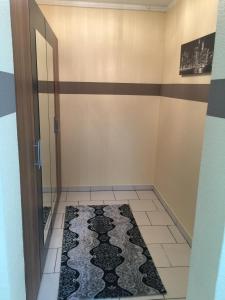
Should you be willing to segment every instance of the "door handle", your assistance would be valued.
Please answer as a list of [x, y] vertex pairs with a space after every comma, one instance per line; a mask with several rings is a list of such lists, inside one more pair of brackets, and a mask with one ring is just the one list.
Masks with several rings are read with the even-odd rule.
[[41, 169], [42, 165], [41, 158], [41, 154], [40, 143], [41, 145], [40, 139], [35, 143], [34, 147], [35, 153], [35, 161], [34, 165], [39, 169]]

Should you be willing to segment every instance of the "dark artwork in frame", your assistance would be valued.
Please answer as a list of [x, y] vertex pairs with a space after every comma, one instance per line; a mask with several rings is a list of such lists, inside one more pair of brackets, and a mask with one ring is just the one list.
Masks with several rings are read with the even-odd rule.
[[212, 64], [214, 51], [215, 37], [215, 33], [210, 34], [182, 45], [181, 47], [180, 70], [179, 74], [183, 76], [192, 75], [200, 75], [207, 74], [211, 73], [212, 69]]

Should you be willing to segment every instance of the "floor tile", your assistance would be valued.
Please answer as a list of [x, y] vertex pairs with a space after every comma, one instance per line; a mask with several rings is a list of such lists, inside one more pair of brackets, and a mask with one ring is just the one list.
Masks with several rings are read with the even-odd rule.
[[136, 191], [114, 191], [114, 193], [116, 200], [136, 200], [138, 199], [138, 195], [137, 195]]
[[185, 267], [180, 267], [178, 268], [158, 268], [158, 271], [163, 283], [164, 283], [165, 287], [167, 291], [166, 299], [175, 298], [185, 298], [186, 296], [187, 290], [188, 278], [189, 268]]
[[59, 279], [59, 273], [54, 273], [50, 274], [43, 274], [43, 275], [39, 292], [38, 299], [39, 300], [57, 300], [58, 293]]
[[186, 298], [175, 298], [177, 299], [173, 298], [168, 298], [166, 297], [163, 299], [168, 300], [186, 300]]
[[159, 244], [148, 244], [147, 246], [151, 255], [156, 266], [157, 267], [169, 267], [171, 266], [167, 257], [161, 245]]
[[148, 296], [132, 297], [122, 297], [119, 299], [124, 300], [163, 300], [164, 298], [164, 296], [162, 295], [157, 295], [153, 296]]
[[54, 272], [60, 272], [61, 264], [61, 258], [62, 252], [62, 248], [58, 248], [57, 251], [57, 255], [56, 259]]
[[152, 200], [129, 200], [130, 205], [132, 210], [135, 211], [155, 211], [156, 209], [156, 207]]
[[147, 214], [144, 212], [133, 212], [134, 217], [138, 226], [145, 225], [151, 225], [148, 216], [147, 218]]
[[67, 195], [67, 201], [90, 201], [91, 197], [91, 193], [89, 192], [68, 192]]
[[104, 204], [103, 200], [94, 200], [90, 201], [79, 201], [79, 205], [103, 205]]
[[186, 244], [165, 244], [167, 245], [162, 245], [169, 260], [172, 266], [189, 266], [190, 256], [191, 251], [190, 247]]
[[62, 213], [57, 213], [56, 216], [53, 228], [62, 228], [63, 224], [64, 214]]
[[176, 226], [170, 226], [168, 227], [175, 239], [177, 243], [187, 243], [186, 241]]
[[62, 229], [64, 228], [65, 218], [65, 214], [63, 214]]
[[104, 204], [107, 205], [116, 205], [129, 204], [129, 201], [127, 200], [109, 200], [107, 201], [108, 200], [104, 201]]
[[[121, 298], [98, 298], [98, 300], [118, 300]], [[84, 298], [82, 299], [84, 300], [84, 299], [87, 300], [93, 300], [91, 298], [87, 299], [88, 298]], [[82, 300], [81, 298], [78, 300]]]
[[61, 193], [60, 202], [63, 202], [67, 200], [67, 192], [63, 192]]
[[173, 221], [172, 220], [168, 214], [167, 212], [163, 211], [155, 211], [151, 212], [147, 212], [149, 218], [152, 225], [174, 225]]
[[52, 197], [51, 193], [43, 193], [43, 206], [51, 207], [52, 201]]
[[57, 213], [65, 213], [65, 207], [68, 206], [77, 206], [78, 204], [78, 202], [76, 201], [70, 202], [72, 201], [64, 201], [66, 202], [61, 202], [59, 203]]
[[165, 211], [165, 209], [161, 202], [157, 199], [159, 198], [155, 198], [153, 199], [152, 199], [158, 210], [163, 211]]
[[91, 200], [115, 200], [115, 199], [113, 191], [97, 191], [95, 192], [91, 192]]
[[147, 200], [152, 199], [150, 200], [154, 199], [158, 199], [157, 198], [154, 192], [152, 191], [137, 191], [138, 196], [140, 199]]
[[62, 247], [63, 230], [64, 229], [53, 229], [52, 231], [52, 235], [50, 241], [49, 248], [58, 248]]
[[48, 249], [48, 251], [47, 255], [44, 269], [44, 273], [54, 273], [56, 260], [57, 254], [57, 249]]
[[173, 237], [166, 226], [140, 226], [140, 230], [143, 237], [147, 245], [148, 244], [171, 243], [175, 243], [175, 241]]

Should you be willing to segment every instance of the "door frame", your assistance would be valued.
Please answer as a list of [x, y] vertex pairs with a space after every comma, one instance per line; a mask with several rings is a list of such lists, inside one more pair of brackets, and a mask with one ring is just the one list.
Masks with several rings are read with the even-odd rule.
[[[60, 118], [59, 96], [57, 86], [59, 76], [58, 71], [58, 42], [56, 36], [47, 22], [36, 2], [30, 0], [30, 33], [31, 51], [31, 55], [33, 90], [33, 104], [34, 114], [39, 114], [39, 92], [46, 93], [50, 93], [54, 94], [55, 109], [55, 113], [57, 124], [59, 124]], [[61, 131], [57, 130], [56, 137], [56, 161], [57, 183], [58, 188], [57, 193], [56, 206], [51, 220], [50, 229], [45, 243], [43, 242], [44, 240], [43, 224], [42, 219], [43, 207], [42, 190], [39, 188], [42, 188], [41, 177], [41, 170], [36, 170], [38, 202], [39, 235], [40, 241], [41, 241], [39, 245], [40, 249], [41, 271], [43, 271], [46, 258], [51, 235], [51, 231], [55, 218], [55, 211], [57, 210], [57, 206], [61, 191], [61, 165], [60, 136], [60, 132]], [[54, 82], [48, 82], [38, 81], [37, 59], [36, 50], [36, 29], [51, 46], [53, 50]], [[39, 118], [34, 117], [35, 137], [35, 144], [40, 138], [40, 129]]]
[[[39, 224], [38, 201], [36, 177], [35, 156], [34, 150], [35, 138], [34, 109], [33, 105], [34, 99], [34, 91], [32, 71], [31, 41], [30, 28], [30, 23], [31, 19], [30, 14], [31, 8], [35, 9], [36, 13], [42, 14], [37, 4], [32, 0], [10, 0], [12, 35], [14, 64], [16, 99], [17, 128], [19, 151], [20, 177], [23, 232], [26, 292], [26, 300], [33, 300], [37, 299], [42, 273], [39, 232], [40, 232]], [[57, 166], [58, 190], [56, 208], [60, 195], [61, 190], [60, 137], [60, 133], [58, 133], [57, 144]], [[57, 64], [55, 68], [55, 80], [58, 80], [58, 48], [54, 52], [54, 64]], [[59, 95], [56, 93], [56, 111], [59, 117]], [[58, 47], [56, 38], [54, 39], [54, 47]], [[57, 81], [53, 90], [57, 91]], [[55, 215], [51, 221], [54, 221]]]
[[30, 38], [29, 13], [29, 6], [30, 0], [11, 0], [12, 37], [13, 41], [14, 70], [15, 74], [16, 98], [17, 127], [19, 151], [20, 174], [21, 192], [22, 215], [24, 248], [25, 271], [26, 289], [26, 296], [27, 300], [33, 300], [37, 298], [38, 290], [40, 285], [41, 275], [40, 261], [39, 240], [38, 216], [36, 208], [37, 206], [37, 200], [35, 170], [34, 164], [35, 158], [33, 149], [34, 141], [34, 131], [33, 108], [32, 101], [33, 95]]

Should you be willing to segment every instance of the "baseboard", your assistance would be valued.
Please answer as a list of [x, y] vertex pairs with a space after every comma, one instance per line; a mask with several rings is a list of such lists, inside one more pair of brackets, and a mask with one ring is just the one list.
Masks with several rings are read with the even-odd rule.
[[161, 194], [154, 185], [153, 188], [153, 190], [161, 203], [167, 212], [170, 216], [177, 227], [182, 235], [185, 239], [191, 248], [192, 244], [192, 239], [191, 237], [186, 230], [183, 225], [180, 221], [176, 216], [172, 209], [169, 206], [164, 198]]
[[104, 186], [80, 186], [66, 187], [62, 187], [62, 192], [82, 192], [99, 191], [124, 191], [143, 190], [153, 190], [153, 185], [149, 184], [144, 185], [140, 185], [136, 184], [138, 185], [122, 185]]
[[54, 188], [50, 187], [43, 187], [43, 193], [56, 193], [57, 191], [57, 187]]
[[52, 188], [50, 187], [43, 187], [43, 193], [51, 193], [52, 192]]

